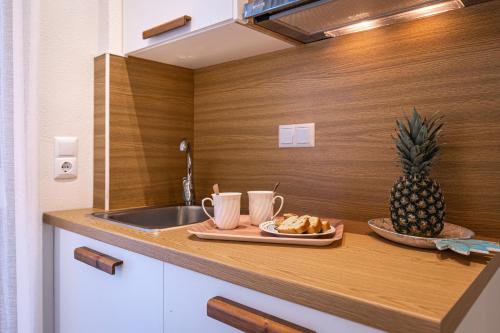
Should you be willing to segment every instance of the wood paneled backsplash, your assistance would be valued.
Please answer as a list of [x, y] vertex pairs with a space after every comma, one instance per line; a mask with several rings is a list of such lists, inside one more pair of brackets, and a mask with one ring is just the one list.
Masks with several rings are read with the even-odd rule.
[[[275, 181], [281, 181], [280, 191], [285, 197], [285, 210], [362, 220], [388, 215], [388, 199], [389, 189], [400, 172], [395, 161], [396, 154], [391, 137], [396, 119], [415, 107], [425, 115], [438, 111], [445, 115], [446, 123], [441, 141], [445, 143], [433, 174], [442, 184], [447, 204], [448, 221], [468, 226], [480, 234], [500, 238], [500, 1], [494, 1], [428, 18], [341, 37], [275, 53], [195, 70], [194, 120], [195, 148], [194, 152], [196, 189], [198, 200], [209, 194], [213, 183], [219, 183], [222, 191], [242, 191], [272, 188]], [[316, 148], [278, 149], [278, 124], [316, 122]], [[243, 205], [247, 205], [247, 197], [243, 196]]]
[[[182, 203], [182, 177], [186, 175], [185, 154], [179, 151], [179, 143], [183, 137], [193, 140], [193, 74], [192, 70], [131, 57], [127, 58], [110, 55], [105, 55], [95, 59], [95, 145], [94, 168], [94, 207], [106, 208], [106, 193], [109, 201], [108, 208], [113, 209], [157, 205]], [[105, 150], [106, 104], [109, 103], [109, 163], [105, 164], [106, 148]], [[106, 99], [106, 79], [109, 83], [108, 99]], [[106, 188], [106, 167], [108, 171], [108, 188]], [[109, 66], [107, 77], [105, 66]]]

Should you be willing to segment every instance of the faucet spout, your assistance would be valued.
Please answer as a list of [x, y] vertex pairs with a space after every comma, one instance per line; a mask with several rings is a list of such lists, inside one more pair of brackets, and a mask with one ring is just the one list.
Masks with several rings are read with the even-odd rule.
[[194, 197], [193, 174], [193, 165], [192, 160], [191, 149], [190, 144], [188, 140], [184, 138], [180, 144], [180, 151], [185, 152], [186, 154], [186, 159], [187, 173], [186, 177], [183, 177], [183, 193], [184, 201], [186, 206], [190, 206], [194, 204]]

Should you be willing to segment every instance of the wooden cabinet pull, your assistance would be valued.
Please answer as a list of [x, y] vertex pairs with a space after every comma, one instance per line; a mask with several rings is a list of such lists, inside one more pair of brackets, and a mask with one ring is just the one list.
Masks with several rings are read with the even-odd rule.
[[257, 310], [224, 298], [218, 296], [210, 299], [207, 303], [207, 315], [230, 326], [248, 333], [314, 333], [314, 331], [310, 330]]
[[87, 247], [79, 247], [74, 250], [74, 258], [82, 262], [107, 273], [113, 275], [115, 274], [115, 267], [123, 264], [123, 261], [99, 252], [91, 249]]
[[147, 39], [152, 37], [181, 27], [186, 25], [190, 20], [191, 22], [191, 17], [187, 15], [185, 15], [170, 21], [154, 27], [147, 30], [143, 31], [142, 36], [143, 39]]

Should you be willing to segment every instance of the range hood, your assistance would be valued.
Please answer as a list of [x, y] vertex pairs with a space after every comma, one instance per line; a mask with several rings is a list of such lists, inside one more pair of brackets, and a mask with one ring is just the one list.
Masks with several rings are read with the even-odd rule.
[[256, 0], [246, 4], [244, 8], [243, 18], [249, 19], [252, 24], [260, 26], [279, 34], [303, 43], [308, 43], [328, 38], [335, 37], [350, 33], [366, 30], [381, 26], [428, 16], [463, 7], [466, 1], [456, 0], [444, 0], [439, 1], [433, 0]]

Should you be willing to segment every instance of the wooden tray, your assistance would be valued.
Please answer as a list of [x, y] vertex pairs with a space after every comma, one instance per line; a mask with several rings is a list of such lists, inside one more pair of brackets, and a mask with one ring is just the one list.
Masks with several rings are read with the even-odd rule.
[[190, 234], [194, 234], [199, 238], [217, 240], [240, 241], [250, 242], [290, 244], [309, 246], [325, 246], [330, 244], [337, 240], [341, 239], [343, 235], [343, 225], [339, 219], [329, 219], [330, 223], [336, 228], [335, 234], [316, 238], [298, 238], [278, 237], [261, 231], [258, 226], [254, 226], [250, 224], [250, 220], [248, 215], [241, 215], [240, 220], [240, 224], [237, 229], [225, 230], [217, 229], [213, 221], [209, 219], [203, 222], [193, 225], [187, 229]]

